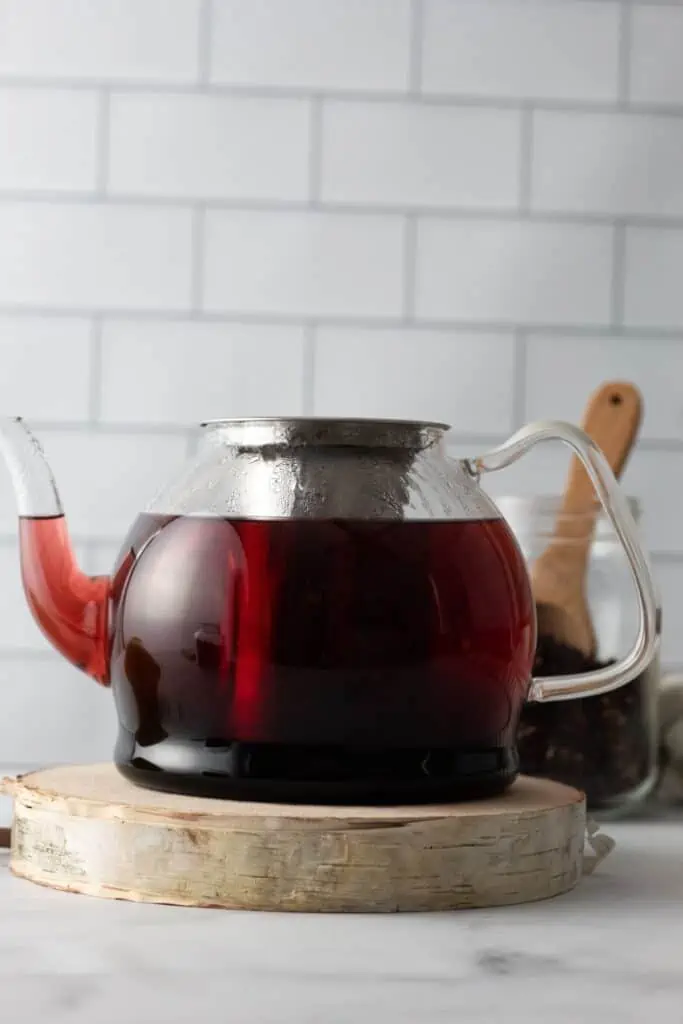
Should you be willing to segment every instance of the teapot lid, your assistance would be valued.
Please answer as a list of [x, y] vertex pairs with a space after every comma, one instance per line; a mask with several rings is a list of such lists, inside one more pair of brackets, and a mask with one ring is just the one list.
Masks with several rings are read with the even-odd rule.
[[438, 441], [451, 428], [447, 423], [393, 419], [306, 417], [254, 417], [206, 420], [200, 426], [208, 431], [218, 443], [242, 447], [281, 446], [338, 446], [426, 448]]

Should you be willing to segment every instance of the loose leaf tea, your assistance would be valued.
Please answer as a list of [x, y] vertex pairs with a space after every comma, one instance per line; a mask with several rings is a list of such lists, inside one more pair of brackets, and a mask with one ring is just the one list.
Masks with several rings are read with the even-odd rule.
[[[522, 771], [527, 774], [545, 777], [574, 786], [586, 792], [588, 806], [597, 809], [608, 806], [645, 783], [651, 770], [651, 753], [655, 720], [653, 667], [620, 688], [603, 695], [547, 704], [528, 704], [523, 711], [518, 734], [518, 746]], [[547, 635], [539, 637], [534, 668], [534, 675], [559, 676], [595, 670], [611, 663], [588, 658], [582, 652]]]

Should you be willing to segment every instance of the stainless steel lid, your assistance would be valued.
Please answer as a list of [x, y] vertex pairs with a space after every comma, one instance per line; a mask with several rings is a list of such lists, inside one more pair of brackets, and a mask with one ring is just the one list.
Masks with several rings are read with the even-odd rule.
[[218, 443], [242, 447], [283, 446], [291, 447], [312, 446], [355, 446], [371, 448], [395, 447], [417, 449], [428, 447], [439, 441], [450, 428], [446, 423], [404, 420], [359, 418], [276, 417], [211, 419], [201, 424]]

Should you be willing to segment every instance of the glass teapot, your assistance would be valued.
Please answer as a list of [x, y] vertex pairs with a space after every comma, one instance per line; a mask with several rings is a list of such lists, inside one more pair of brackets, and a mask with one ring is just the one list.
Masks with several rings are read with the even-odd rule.
[[[496, 794], [513, 782], [519, 768], [514, 738], [524, 702], [571, 698], [613, 689], [633, 679], [651, 659], [656, 639], [656, 607], [650, 570], [626, 502], [602, 454], [585, 433], [565, 423], [543, 423], [525, 427], [498, 449], [477, 458], [456, 461], [445, 453], [445, 424], [373, 420], [246, 419], [206, 422], [197, 456], [132, 525], [110, 577], [88, 577], [76, 565], [58, 492], [39, 443], [20, 419], [0, 420], [0, 441], [15, 484], [20, 520], [21, 569], [27, 601], [41, 629], [64, 656], [113, 692], [120, 725], [114, 760], [123, 774], [142, 786], [233, 798], [333, 802], [401, 802], [438, 801]], [[639, 601], [639, 627], [632, 649], [622, 661], [590, 674], [531, 679], [536, 640], [535, 608], [525, 561], [509, 527], [478, 482], [481, 474], [508, 466], [536, 442], [560, 438], [582, 459], [627, 555]]]

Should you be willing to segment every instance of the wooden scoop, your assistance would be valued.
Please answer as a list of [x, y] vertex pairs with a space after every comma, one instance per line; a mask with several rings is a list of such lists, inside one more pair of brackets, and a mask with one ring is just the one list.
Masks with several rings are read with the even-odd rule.
[[[577, 457], [572, 457], [565, 490], [551, 541], [533, 565], [531, 575], [537, 614], [539, 636], [551, 635], [556, 641], [575, 648], [589, 660], [595, 657], [597, 644], [585, 593], [585, 577], [595, 524], [600, 508], [591, 480]], [[585, 431], [602, 450], [615, 476], [620, 477], [637, 435], [642, 415], [641, 395], [634, 385], [624, 382], [609, 382], [597, 389], [589, 399], [582, 426]]]

